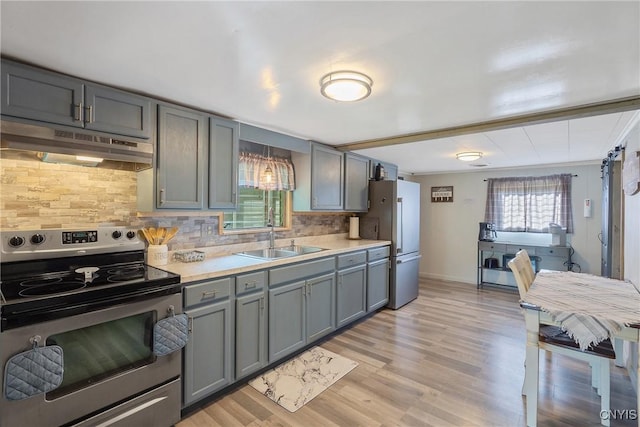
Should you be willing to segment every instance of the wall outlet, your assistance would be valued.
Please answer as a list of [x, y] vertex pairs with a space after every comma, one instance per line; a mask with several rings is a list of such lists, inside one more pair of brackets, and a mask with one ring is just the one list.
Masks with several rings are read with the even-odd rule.
[[215, 234], [214, 233], [214, 226], [215, 225], [206, 223], [201, 225], [201, 233], [203, 236], [207, 236]]

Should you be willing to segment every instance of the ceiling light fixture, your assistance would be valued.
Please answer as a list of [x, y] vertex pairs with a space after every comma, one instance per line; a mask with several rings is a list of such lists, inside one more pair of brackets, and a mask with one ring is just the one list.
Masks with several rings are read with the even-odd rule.
[[483, 153], [479, 152], [462, 152], [456, 154], [456, 158], [459, 160], [467, 162], [474, 161], [479, 159], [483, 157]]
[[322, 95], [332, 100], [346, 102], [362, 100], [370, 95], [373, 82], [371, 78], [361, 73], [353, 71], [339, 71], [326, 74], [320, 81]]

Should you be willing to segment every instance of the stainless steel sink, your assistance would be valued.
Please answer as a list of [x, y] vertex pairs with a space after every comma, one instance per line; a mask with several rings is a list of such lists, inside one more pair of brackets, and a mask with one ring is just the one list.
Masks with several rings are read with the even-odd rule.
[[269, 260], [302, 255], [322, 251], [326, 249], [310, 246], [291, 245], [289, 246], [270, 249], [269, 248], [246, 251], [235, 253], [238, 255]]
[[324, 248], [317, 247], [311, 246], [291, 245], [289, 246], [277, 248], [278, 249], [294, 252], [299, 255], [312, 253], [319, 252], [325, 250]]
[[264, 249], [260, 249], [240, 252], [235, 254], [250, 257], [264, 259], [275, 259], [294, 256], [299, 255], [297, 252], [285, 250], [278, 248], [272, 249], [266, 248]]

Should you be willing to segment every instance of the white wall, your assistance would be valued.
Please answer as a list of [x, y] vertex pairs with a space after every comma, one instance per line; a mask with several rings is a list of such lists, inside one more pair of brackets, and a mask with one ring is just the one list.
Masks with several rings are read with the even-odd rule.
[[[624, 229], [623, 233], [624, 243], [624, 248], [623, 252], [624, 260], [624, 278], [631, 281], [640, 287], [640, 193], [630, 196], [624, 195]], [[625, 346], [625, 357], [628, 370], [632, 383], [638, 393], [637, 363], [638, 365], [638, 347], [634, 344], [627, 343]], [[622, 144], [626, 147], [625, 156], [630, 157], [640, 150], [640, 122], [636, 121], [635, 126], [630, 130]]]
[[[411, 176], [410, 180], [421, 183], [421, 245], [422, 257], [419, 271], [422, 276], [475, 284], [477, 271], [477, 244], [479, 224], [484, 218], [487, 184], [483, 179], [516, 176], [538, 176], [562, 173], [578, 174], [572, 181], [572, 198], [575, 230], [574, 234], [568, 235], [567, 239], [575, 250], [573, 261], [580, 265], [582, 272], [600, 274], [600, 243], [598, 237], [601, 227], [601, 178], [600, 163], [592, 164], [557, 165], [553, 167], [525, 168], [430, 175]], [[430, 197], [431, 186], [454, 186], [454, 201], [450, 203], [432, 203]], [[593, 213], [591, 218], [583, 218], [583, 202], [586, 197], [592, 199]], [[551, 234], [545, 234], [541, 239], [546, 239], [550, 244]], [[509, 233], [515, 235], [525, 233]], [[508, 238], [513, 241], [513, 235]]]

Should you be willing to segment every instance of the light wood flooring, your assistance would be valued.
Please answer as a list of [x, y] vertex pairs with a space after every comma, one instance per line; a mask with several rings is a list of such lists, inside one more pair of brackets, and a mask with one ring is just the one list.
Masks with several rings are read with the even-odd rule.
[[[324, 348], [357, 361], [360, 365], [295, 413], [290, 413], [245, 384], [182, 420], [176, 427], [231, 426], [525, 426], [525, 399], [520, 395], [524, 373], [525, 328], [516, 290], [485, 287], [478, 291], [474, 285], [421, 279], [419, 299], [396, 311], [386, 309], [319, 344]], [[541, 354], [540, 394], [538, 416], [540, 426], [599, 426], [600, 399], [590, 384], [590, 371], [587, 364], [565, 356]], [[636, 410], [636, 397], [626, 371], [611, 364], [611, 409]], [[635, 426], [638, 422], [630, 420], [612, 420], [611, 426]]]

